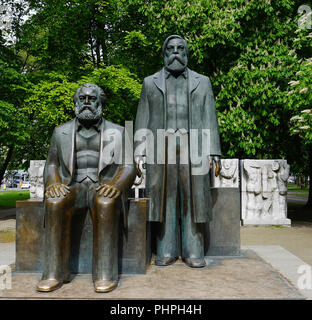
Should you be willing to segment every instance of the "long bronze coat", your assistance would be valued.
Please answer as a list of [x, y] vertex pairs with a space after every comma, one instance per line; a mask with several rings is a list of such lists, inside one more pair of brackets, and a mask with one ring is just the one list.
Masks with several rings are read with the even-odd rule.
[[[162, 222], [164, 214], [165, 204], [166, 180], [171, 178], [166, 176], [166, 164], [156, 164], [156, 143], [157, 129], [166, 129], [166, 101], [166, 96], [165, 73], [163, 68], [162, 70], [144, 79], [141, 95], [136, 117], [135, 131], [142, 128], [146, 128], [152, 131], [154, 138], [154, 146], [155, 164], [147, 164], [146, 189], [147, 195], [150, 199], [149, 221], [155, 221]], [[198, 137], [199, 141], [199, 155], [201, 155], [201, 129], [210, 129], [210, 155], [221, 155], [220, 143], [218, 127], [215, 104], [211, 84], [209, 78], [205, 76], [188, 69], [188, 93], [189, 115], [189, 129], [198, 129], [199, 133]], [[192, 215], [195, 223], [203, 223], [211, 220], [211, 214], [210, 180], [209, 173], [202, 175], [192, 175], [191, 173], [195, 165], [189, 165], [190, 167]]]
[[[102, 119], [100, 131], [100, 144], [98, 168], [98, 179], [99, 185], [105, 181], [111, 182], [118, 186], [121, 190], [122, 209], [124, 218], [124, 225], [126, 225], [127, 212], [126, 207], [128, 189], [132, 186], [136, 175], [135, 164], [125, 164], [124, 158], [125, 142], [125, 133], [124, 127], [117, 125], [106, 120]], [[45, 188], [53, 184], [61, 183], [70, 187], [74, 174], [75, 164], [75, 146], [76, 124], [74, 119], [55, 128], [51, 140], [49, 152], [44, 171], [44, 184]], [[121, 152], [122, 160], [119, 164], [113, 162], [114, 153], [113, 152], [104, 160], [104, 148], [113, 138], [114, 132], [120, 132], [122, 140], [115, 139], [116, 143], [114, 152]], [[109, 163], [111, 159], [113, 163]], [[104, 132], [108, 133], [105, 136]]]

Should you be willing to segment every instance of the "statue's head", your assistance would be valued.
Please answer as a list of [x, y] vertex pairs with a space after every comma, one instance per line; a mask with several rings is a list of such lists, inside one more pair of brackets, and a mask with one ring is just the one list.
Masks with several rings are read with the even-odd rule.
[[106, 101], [106, 97], [102, 89], [96, 85], [87, 83], [78, 88], [75, 93], [73, 98], [75, 106], [75, 113], [77, 118], [83, 123], [92, 123], [96, 122], [100, 119], [102, 115], [102, 111]]
[[186, 41], [181, 37], [177, 35], [170, 35], [164, 42], [162, 49], [164, 59], [164, 63], [167, 70], [172, 73], [177, 74], [182, 73], [187, 66], [189, 50]]
[[272, 170], [274, 171], [278, 171], [280, 169], [280, 165], [278, 161], [275, 160], [272, 164]]

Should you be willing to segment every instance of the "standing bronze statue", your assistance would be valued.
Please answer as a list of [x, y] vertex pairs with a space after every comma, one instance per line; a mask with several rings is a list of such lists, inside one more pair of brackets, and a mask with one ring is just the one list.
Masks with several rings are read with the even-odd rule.
[[[76, 118], [55, 128], [51, 141], [50, 148], [44, 171], [45, 196], [44, 200], [45, 214], [45, 251], [44, 268], [42, 279], [37, 286], [38, 291], [47, 292], [57, 289], [63, 284], [70, 281], [70, 239], [71, 221], [74, 214], [78, 214], [89, 209], [91, 214], [93, 225], [93, 266], [92, 270], [95, 292], [107, 292], [112, 290], [118, 285], [118, 253], [119, 223], [120, 213], [123, 213], [125, 222], [127, 194], [134, 181], [136, 172], [133, 164], [125, 164], [123, 150], [125, 138], [124, 128], [101, 118], [106, 98], [102, 89], [93, 84], [84, 84], [76, 91], [74, 98]], [[107, 152], [107, 145], [111, 143], [110, 139], [114, 140], [114, 148], [111, 152]], [[118, 135], [122, 139], [115, 139]]]
[[[211, 219], [211, 205], [209, 167], [211, 168], [214, 160], [216, 167], [215, 175], [218, 175], [221, 166], [220, 159], [221, 152], [215, 104], [210, 79], [187, 68], [188, 58], [188, 46], [184, 39], [177, 35], [172, 35], [166, 39], [163, 45], [164, 68], [158, 72], [144, 79], [140, 100], [137, 112], [135, 127], [136, 133], [143, 129], [147, 129], [156, 142], [157, 132], [161, 129], [166, 130], [167, 139], [164, 145], [164, 151], [159, 149], [159, 145], [153, 150], [155, 162], [146, 161], [146, 193], [150, 200], [149, 220], [159, 222], [156, 241], [157, 253], [155, 265], [164, 266], [174, 263], [179, 255], [179, 247], [181, 246], [182, 259], [190, 267], [205, 267], [204, 252], [204, 224]], [[197, 164], [191, 162], [192, 150], [191, 133], [196, 128], [198, 133], [198, 155], [203, 151], [201, 133], [205, 130], [209, 132], [210, 139], [209, 154], [206, 159], [209, 168], [201, 174], [194, 174]], [[168, 145], [168, 139], [171, 133], [180, 137], [174, 147]], [[156, 156], [162, 152], [166, 154], [164, 163], [156, 163]], [[176, 155], [176, 163], [169, 162], [167, 154], [173, 150]], [[180, 161], [187, 146], [190, 151], [187, 162]], [[144, 155], [148, 161], [148, 154], [144, 150], [136, 153], [136, 162]], [[183, 137], [187, 137], [187, 144], [183, 146], [181, 142]]]

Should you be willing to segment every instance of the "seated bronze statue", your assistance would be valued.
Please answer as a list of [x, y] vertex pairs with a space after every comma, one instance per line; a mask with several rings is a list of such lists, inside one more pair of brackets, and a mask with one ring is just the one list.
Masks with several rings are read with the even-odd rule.
[[[93, 226], [93, 251], [92, 274], [95, 292], [107, 292], [113, 290], [118, 285], [118, 243], [120, 227], [119, 219], [121, 214], [126, 222], [126, 208], [127, 194], [135, 179], [136, 171], [133, 164], [125, 164], [123, 151], [125, 138], [125, 129], [102, 118], [102, 109], [105, 104], [106, 97], [102, 89], [93, 84], [85, 84], [78, 88], [74, 96], [76, 118], [55, 128], [51, 141], [50, 148], [44, 171], [44, 177], [45, 195], [44, 199], [45, 217], [45, 248], [44, 267], [42, 279], [37, 285], [37, 291], [48, 292], [59, 288], [62, 284], [70, 281], [70, 238], [71, 222], [74, 214], [78, 214], [86, 210], [90, 210]], [[114, 148], [106, 148], [114, 139]], [[117, 136], [123, 138], [115, 140]]]

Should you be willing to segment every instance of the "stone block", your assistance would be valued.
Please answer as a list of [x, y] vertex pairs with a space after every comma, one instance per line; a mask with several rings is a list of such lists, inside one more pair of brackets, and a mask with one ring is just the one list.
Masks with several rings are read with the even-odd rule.
[[[34, 199], [23, 201], [17, 201], [16, 208], [16, 272], [42, 272], [43, 268], [44, 236], [44, 213], [42, 200]], [[147, 223], [147, 217], [148, 199], [129, 199], [128, 227], [120, 233], [119, 250], [120, 257], [119, 262], [119, 272], [125, 274], [144, 274], [151, 258], [150, 245], [149, 223]], [[86, 214], [74, 216], [72, 221], [71, 248], [71, 273], [92, 273], [92, 241], [93, 233], [91, 217], [89, 213]]]
[[240, 192], [238, 188], [211, 188], [212, 208], [212, 221], [206, 224], [205, 233], [206, 233], [205, 240], [205, 256], [231, 256], [240, 255]]

